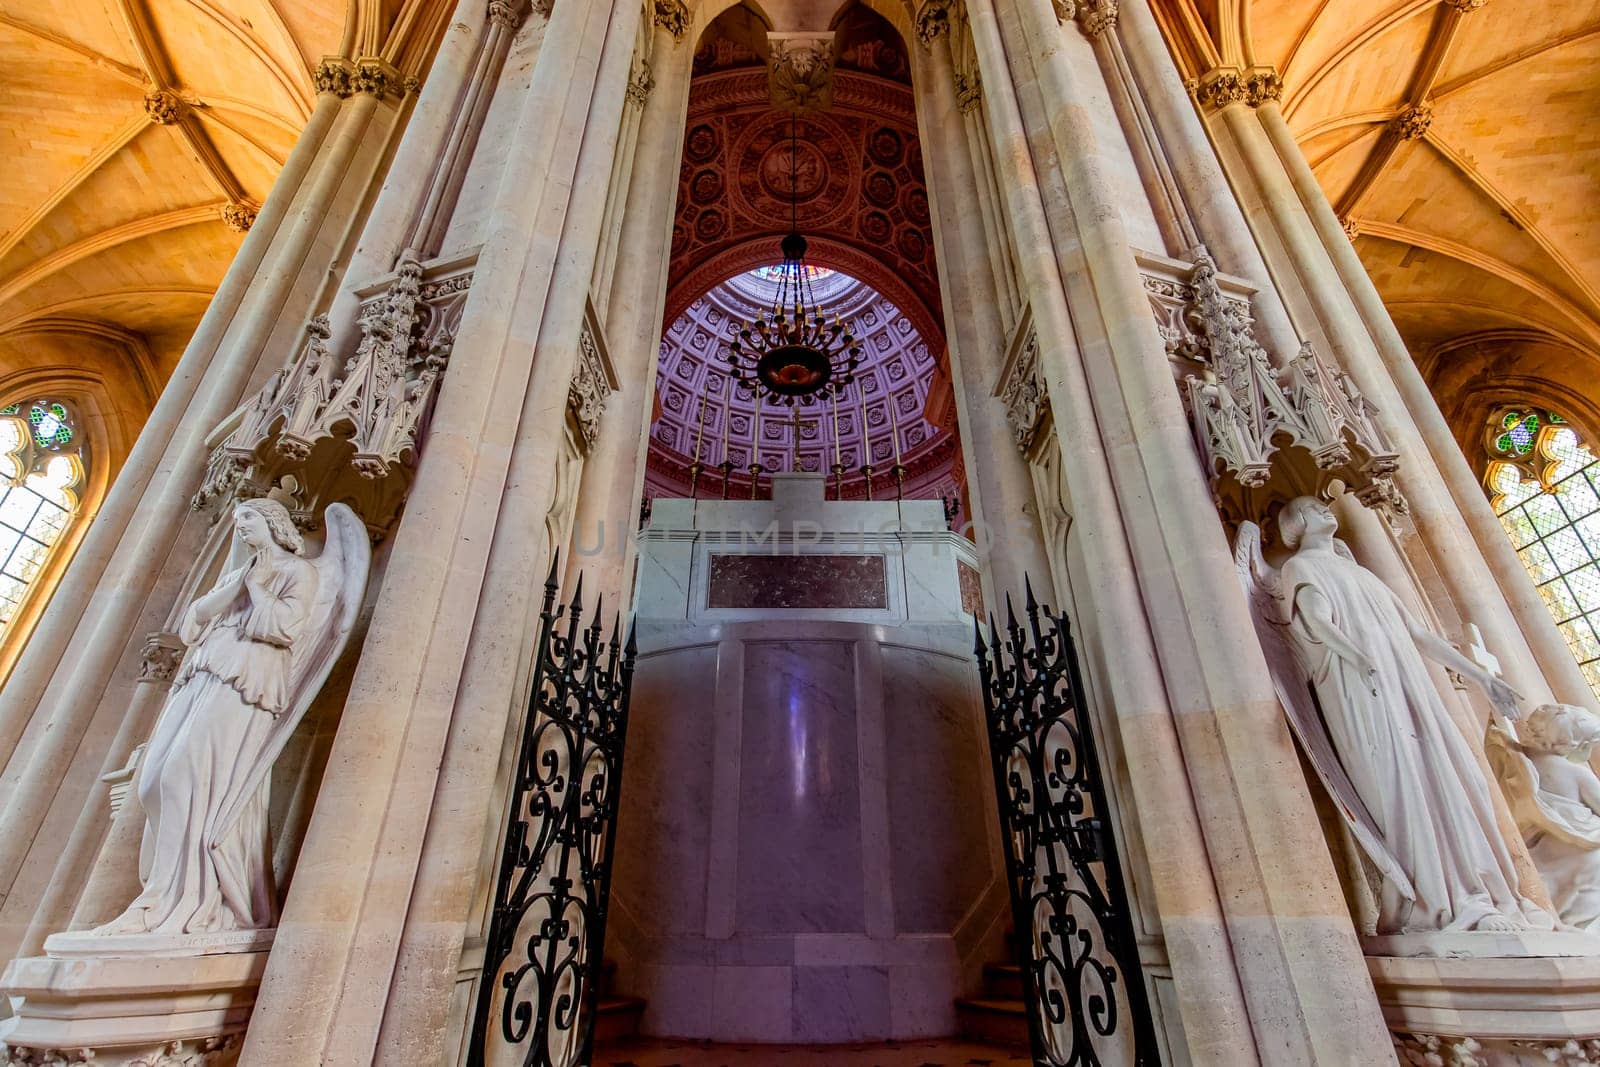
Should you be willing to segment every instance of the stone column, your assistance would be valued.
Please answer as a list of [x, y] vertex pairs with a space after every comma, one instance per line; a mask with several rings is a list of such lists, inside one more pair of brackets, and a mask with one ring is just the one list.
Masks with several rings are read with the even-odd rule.
[[655, 83], [643, 102], [617, 245], [619, 252], [605, 305], [603, 324], [620, 387], [608, 400], [599, 437], [585, 461], [573, 526], [573, 546], [601, 545], [598, 555], [578, 557], [575, 551], [566, 559], [567, 588], [579, 570], [584, 573], [586, 588], [624, 609], [632, 597], [633, 532], [637, 529], [645, 459], [649, 445], [649, 415], [654, 391], [670, 262], [670, 244], [692, 66], [692, 44], [657, 25], [651, 49], [650, 70]]
[[[1485, 595], [1483, 604], [1472, 608], [1487, 617], [1504, 601], [1557, 700], [1600, 710], [1596, 698], [1517, 556], [1384, 305], [1382, 300], [1322, 191], [1276, 104], [1261, 107], [1258, 114], [1319, 239], [1372, 339], [1417, 434], [1431, 455], [1436, 475], [1459, 514], [1446, 517], [1456, 543], [1475, 543], [1482, 561], [1496, 580], [1501, 596]], [[1480, 577], [1468, 556], [1445, 548], [1438, 553], [1448, 565], [1469, 570], [1471, 579]], [[1484, 617], [1471, 620], [1489, 633]]]
[[[967, 474], [967, 503], [983, 565], [981, 573], [991, 607], [997, 608], [1007, 592], [1020, 590], [1027, 575], [1041, 592], [1053, 572], [1042, 539], [1033, 485], [1007, 420], [1006, 404], [995, 393], [1007, 353], [1008, 334], [999, 314], [1000, 299], [994, 279], [1010, 272], [1009, 264], [991, 270], [990, 258], [1004, 256], [1006, 250], [992, 246], [985, 232], [984, 215], [1002, 213], [1002, 205], [978, 206], [984, 192], [974, 174], [963, 117], [958, 106], [947, 42], [937, 42], [926, 57], [919, 52], [914, 73], [918, 87], [918, 117], [932, 213], [938, 221], [934, 235], [945, 313], [949, 366]], [[1054, 601], [1061, 604], [1068, 592], [1057, 588]]]
[[[1483, 581], [1483, 559], [1447, 492], [1440, 492], [1440, 472], [1413, 416], [1420, 406], [1439, 414], [1430, 396], [1407, 397], [1397, 389], [1353, 303], [1351, 295], [1321, 243], [1279, 157], [1256, 115], [1278, 111], [1271, 101], [1256, 110], [1231, 102], [1217, 113], [1230, 145], [1238, 152], [1287, 257], [1278, 277], [1298, 281], [1339, 362], [1377, 407], [1403, 458], [1396, 480], [1409, 505], [1411, 516], [1462, 618], [1478, 624], [1505, 668], [1507, 680], [1534, 703], [1550, 700], [1551, 688], [1520, 627], [1509, 620], [1506, 602], [1494, 584]], [[1554, 630], [1545, 612], [1544, 623]]]
[[[275, 942], [242, 1060], [245, 1064], [390, 1061], [433, 1062], [437, 1057], [379, 1036], [386, 1014], [420, 1010], [418, 996], [390, 997], [395, 982], [441, 1000], [449, 998], [455, 968], [439, 965], [434, 947], [460, 937], [463, 901], [453, 881], [419, 873], [426, 842], [443, 843], [445, 868], [476, 862], [488, 812], [460, 808], [450, 744], [455, 723], [503, 723], [515, 701], [510, 682], [526, 652], [527, 597], [537, 587], [543, 547], [538, 531], [551, 497], [552, 435], [562, 432], [566, 395], [628, 65], [601, 56], [633, 37], [637, 4], [556, 3], [507, 158], [446, 380], [391, 556]], [[424, 938], [430, 963], [414, 974], [400, 953], [407, 937]], [[602, 69], [619, 72], [617, 85], [597, 84]], [[475, 826], [470, 841], [451, 841], [468, 824]]]
[[[1086, 100], [1082, 50], [1074, 56], [1047, 0], [1015, 0], [998, 19], [992, 0], [969, 0], [986, 90], [1015, 82], [1018, 93], [990, 113], [1011, 112], [994, 122], [998, 154], [1015, 162], [1041, 150], [1059, 164], [1060, 192], [1035, 207], [1047, 220], [1034, 238], [1020, 237], [1017, 246], [1046, 253], [1037, 275], [1066, 279], [1066, 295], [1082, 356], [1083, 385], [1093, 418], [1075, 418], [1058, 369], [1049, 388], [1058, 426], [1097, 427], [1116, 492], [1113, 506], [1080, 510], [1084, 522], [1118, 515], [1130, 534], [1132, 566], [1113, 573], [1136, 576], [1172, 708], [1184, 775], [1199, 813], [1224, 922], [1206, 922], [1204, 948], [1213, 954], [1227, 942], [1233, 957], [1204, 959], [1195, 941], [1182, 938], [1196, 867], [1175, 885], [1160, 844], [1150, 845], [1161, 908], [1191, 1051], [1199, 1062], [1297, 1061], [1380, 1062], [1393, 1055], [1326, 850], [1305, 848], [1304, 828], [1318, 825], [1202, 473], [1122, 219], [1126, 191], [1114, 187]], [[1132, 768], [1142, 828], [1154, 821]], [[1149, 743], [1124, 725], [1128, 758]], [[1239, 1016], [1235, 982], [1242, 984], [1248, 1020]], [[1032, 181], [1006, 183], [1037, 197]]]

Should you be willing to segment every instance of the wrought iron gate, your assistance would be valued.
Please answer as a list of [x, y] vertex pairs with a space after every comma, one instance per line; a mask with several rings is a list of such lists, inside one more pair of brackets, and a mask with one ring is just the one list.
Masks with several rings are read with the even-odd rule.
[[1008, 595], [1004, 638], [990, 616], [988, 643], [975, 619], [975, 653], [979, 664], [1013, 914], [1015, 947], [1021, 966], [1033, 1062], [1050, 1067], [1087, 1067], [1102, 1064], [1158, 1065], [1159, 1060], [1122, 874], [1108, 820], [1109, 811], [1068, 620], [1036, 602], [1029, 584], [1026, 599], [1027, 628], [1018, 623]]
[[512, 808], [496, 885], [468, 1057], [470, 1067], [519, 1059], [523, 1067], [569, 1067], [589, 1063], [602, 963], [625, 735], [636, 648], [634, 634], [619, 648], [620, 618], [614, 621], [609, 641], [602, 638], [600, 603], [588, 628], [582, 626], [582, 577], [569, 605], [556, 605], [556, 564], [552, 564], [541, 611], [529, 705], [512, 785]]

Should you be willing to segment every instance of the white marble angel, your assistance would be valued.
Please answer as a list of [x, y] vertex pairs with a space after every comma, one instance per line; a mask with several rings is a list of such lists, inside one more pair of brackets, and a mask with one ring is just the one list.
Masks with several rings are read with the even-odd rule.
[[276, 905], [267, 817], [271, 767], [331, 670], [352, 629], [366, 583], [371, 551], [364, 526], [349, 508], [335, 503], [326, 510], [326, 548], [314, 561], [301, 557], [303, 544], [286, 508], [274, 500], [256, 499], [239, 503], [234, 512], [234, 542], [228, 565], [211, 590], [195, 599], [182, 618], [179, 634], [188, 649], [139, 767], [136, 792], [147, 816], [139, 866], [144, 890], [120, 916], [94, 933], [191, 935], [271, 927]]
[[1600, 720], [1583, 708], [1560, 704], [1545, 704], [1517, 724], [1495, 723], [1489, 726], [1485, 746], [1536, 866], [1540, 871], [1560, 919], [1565, 924], [1590, 933], [1600, 933], [1600, 779], [1589, 763], [1592, 748], [1600, 741]]
[[1358, 563], [1335, 534], [1338, 525], [1330, 507], [1313, 497], [1300, 497], [1285, 505], [1278, 519], [1281, 541], [1292, 553], [1276, 573], [1261, 555], [1259, 527], [1242, 524], [1236, 546], [1237, 569], [1252, 601], [1258, 629], [1286, 714], [1310, 762], [1382, 878], [1377, 926], [1380, 935], [1435, 931], [1551, 929], [1555, 920], [1523, 896], [1512, 857], [1496, 823], [1490, 786], [1463, 733], [1452, 718], [1423, 661], [1425, 655], [1480, 685], [1501, 714], [1516, 718], [1518, 694], [1425, 627], [1383, 581]]

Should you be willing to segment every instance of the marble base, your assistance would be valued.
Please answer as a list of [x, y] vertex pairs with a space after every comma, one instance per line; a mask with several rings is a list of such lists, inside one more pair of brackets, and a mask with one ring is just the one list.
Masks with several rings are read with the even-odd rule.
[[1470, 1067], [1548, 1067], [1552, 1065], [1600, 1064], [1600, 956], [1368, 957], [1367, 964], [1402, 1064], [1446, 1064]]
[[47, 956], [56, 959], [163, 957], [175, 958], [246, 952], [263, 952], [270, 949], [276, 929], [238, 930], [201, 934], [101, 934], [91, 931], [76, 931], [53, 934], [46, 939], [44, 947]]
[[[59, 955], [76, 952], [91, 934], [51, 937], [51, 955], [14, 960], [0, 979], [10, 999], [13, 1016], [0, 1023], [0, 1040], [6, 1047], [0, 1063], [93, 1063], [97, 1066], [182, 1065], [222, 1067], [235, 1062], [267, 959], [268, 951], [214, 951], [181, 955], [142, 951], [123, 956]], [[149, 941], [152, 935], [94, 940]]]
[[1575, 932], [1533, 931], [1502, 933], [1474, 932], [1438, 932], [1362, 937], [1363, 953], [1369, 957], [1487, 958], [1518, 957], [1569, 957], [1600, 956], [1600, 936]]

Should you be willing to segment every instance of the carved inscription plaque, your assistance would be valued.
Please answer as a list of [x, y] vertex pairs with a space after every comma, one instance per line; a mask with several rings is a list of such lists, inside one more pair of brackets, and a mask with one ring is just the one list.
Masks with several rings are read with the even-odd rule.
[[886, 609], [888, 605], [886, 562], [884, 555], [840, 555], [826, 554], [776, 555], [713, 554], [710, 558], [707, 608], [720, 609], [783, 608], [814, 609]]

